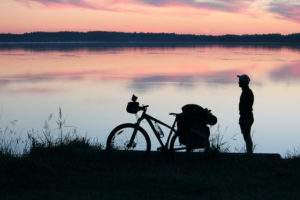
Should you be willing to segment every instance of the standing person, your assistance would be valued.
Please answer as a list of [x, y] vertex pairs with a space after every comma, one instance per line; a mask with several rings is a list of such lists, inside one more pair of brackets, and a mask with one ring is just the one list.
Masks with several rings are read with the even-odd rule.
[[253, 112], [251, 111], [253, 111], [252, 107], [254, 102], [254, 96], [252, 91], [249, 87], [249, 85], [250, 79], [248, 75], [242, 74], [244, 75], [236, 75], [239, 79], [239, 87], [241, 87], [242, 91], [240, 98], [239, 107], [239, 111], [240, 115], [239, 122], [242, 134], [243, 134], [244, 140], [246, 144], [247, 153], [250, 154], [253, 152], [253, 144], [251, 136], [251, 127], [254, 121]]

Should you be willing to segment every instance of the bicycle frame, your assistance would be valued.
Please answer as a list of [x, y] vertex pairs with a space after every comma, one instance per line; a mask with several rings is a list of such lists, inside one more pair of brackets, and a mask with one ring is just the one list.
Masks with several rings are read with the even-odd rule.
[[[175, 133], [178, 131], [174, 129], [177, 121], [175, 117], [175, 119], [173, 124], [172, 127], [161, 121], [145, 113], [147, 109], [145, 108], [140, 118], [139, 117], [136, 124], [135, 124], [136, 126], [128, 144], [127, 147], [131, 147], [133, 144], [134, 139], [136, 135], [138, 127], [140, 126], [141, 120], [142, 122], [145, 118], [146, 120], [150, 126], [155, 135], [159, 142], [161, 146], [161, 150], [167, 150], [168, 148], [170, 139], [173, 132]], [[163, 142], [160, 137], [160, 135], [157, 131], [154, 126], [153, 121], [156, 123], [157, 123], [170, 129], [170, 134], [169, 132], [168, 138], [165, 144]]]

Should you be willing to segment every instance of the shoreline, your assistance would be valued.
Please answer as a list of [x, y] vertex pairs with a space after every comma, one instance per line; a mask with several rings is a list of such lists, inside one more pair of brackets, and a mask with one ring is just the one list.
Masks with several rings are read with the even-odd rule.
[[103, 44], [122, 45], [173, 45], [177, 45], [175, 44], [182, 45], [276, 45], [274, 46], [281, 45], [300, 46], [300, 43], [290, 42], [267, 42], [259, 41], [255, 42], [239, 41], [235, 42], [231, 41], [215, 41], [217, 42], [209, 41], [171, 41], [173, 42], [167, 41], [61, 41], [57, 40], [59, 41], [8, 41], [6, 42], [0, 41], [0, 45], [19, 45], [24, 44], [22, 45], [31, 44], [90, 44], [99, 45]]

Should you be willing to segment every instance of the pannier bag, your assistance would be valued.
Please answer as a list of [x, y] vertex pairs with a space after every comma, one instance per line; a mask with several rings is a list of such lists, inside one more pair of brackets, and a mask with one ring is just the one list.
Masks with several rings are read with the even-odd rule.
[[194, 104], [188, 104], [182, 107], [182, 113], [177, 116], [177, 125], [179, 137], [179, 142], [182, 144], [188, 145], [192, 148], [203, 148], [208, 146], [206, 145], [209, 145], [208, 139], [209, 141], [210, 132], [209, 127], [206, 125], [215, 125], [217, 122], [217, 118], [213, 115], [211, 114], [209, 110], [205, 109], [198, 105]]

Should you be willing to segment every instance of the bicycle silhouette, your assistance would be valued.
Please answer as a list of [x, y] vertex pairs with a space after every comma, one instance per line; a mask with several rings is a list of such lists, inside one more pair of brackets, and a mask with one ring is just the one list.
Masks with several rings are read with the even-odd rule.
[[[138, 118], [136, 123], [128, 123], [122, 124], [114, 128], [109, 135], [107, 139], [106, 148], [107, 151], [143, 151], [150, 152], [151, 148], [151, 143], [149, 135], [145, 129], [140, 126], [141, 122], [144, 120], [146, 120], [150, 126], [160, 145], [162, 145], [156, 150], [164, 151], [168, 151], [168, 150], [172, 152], [177, 151], [190, 151], [191, 149], [186, 147], [188, 146], [179, 142], [179, 134], [177, 130], [177, 116], [181, 114], [171, 113], [169, 114], [175, 116], [175, 119], [172, 126], [170, 126], [163, 122], [147, 114], [146, 112], [149, 105], [139, 106], [139, 102], [136, 101], [137, 97], [133, 95], [131, 101], [127, 105], [127, 112], [132, 114], [136, 114], [140, 111], [142, 111], [142, 115]], [[159, 124], [170, 130], [169, 134], [165, 143], [164, 144], [161, 138], [161, 129], [155, 124]]]

